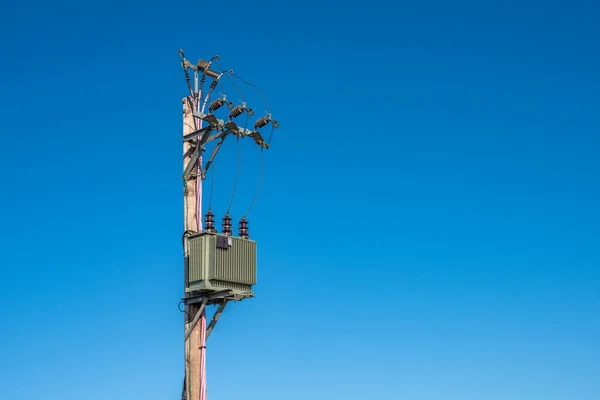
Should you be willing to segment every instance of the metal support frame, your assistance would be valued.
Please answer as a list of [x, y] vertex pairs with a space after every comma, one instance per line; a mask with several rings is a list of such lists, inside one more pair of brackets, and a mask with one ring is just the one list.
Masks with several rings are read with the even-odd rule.
[[207, 305], [213, 305], [220, 304], [224, 301], [240, 301], [254, 296], [250, 294], [234, 294], [232, 289], [226, 289], [222, 290], [208, 294], [204, 293], [196, 294], [191, 294], [190, 296], [180, 299], [187, 305], [195, 304], [200, 303], [207, 299]]
[[184, 141], [193, 141], [200, 136], [203, 136], [201, 140], [199, 141], [202, 143], [207, 142], [204, 139], [205, 135], [208, 139], [208, 135], [212, 130], [212, 126], [208, 126], [206, 127], [198, 130], [188, 134], [182, 137]]
[[220, 139], [213, 151], [209, 159], [206, 163], [204, 168], [201, 173], [201, 176], [204, 181], [206, 178], [206, 174], [213, 161], [221, 147], [228, 133], [227, 130], [226, 132], [222, 132], [220, 135]]
[[182, 177], [185, 181], [189, 180], [192, 175], [193, 171], [196, 167], [202, 151], [202, 149], [200, 146], [196, 146], [185, 169], [184, 170]]
[[204, 299], [199, 309], [194, 318], [190, 324], [190, 325], [187, 332], [186, 332], [184, 337], [184, 341], [187, 341], [189, 337], [194, 329], [202, 314], [208, 301], [208, 298], [204, 298]]
[[[224, 298], [220, 303], [218, 308], [212, 318], [211, 321], [206, 329], [206, 340], [210, 335], [210, 334], [216, 325], [224, 310], [229, 300]], [[199, 309], [191, 323], [184, 337], [184, 341], [187, 341], [192, 332], [199, 320], [208, 302], [208, 298], [205, 297]]]
[[190, 295], [182, 299], [186, 305], [202, 302], [207, 298], [208, 304], [215, 304], [219, 302], [223, 299], [227, 298], [233, 295], [233, 290], [229, 289], [225, 289], [219, 291], [207, 294], [205, 293], [190, 294]]
[[[182, 137], [185, 142], [192, 142], [196, 147], [186, 167], [182, 176], [183, 180], [189, 180], [193, 173], [193, 171], [198, 162], [201, 152], [204, 151], [204, 144], [217, 139], [219, 140], [204, 168], [201, 172], [201, 179], [205, 181], [207, 172], [213, 162], [223, 143], [227, 135], [233, 134], [238, 137], [249, 136], [254, 138], [258, 145], [262, 144], [254, 137], [258, 133], [245, 128], [241, 128], [231, 120], [226, 123], [222, 120], [218, 119], [213, 115], [194, 111], [192, 114], [193, 116], [209, 123], [209, 126], [195, 131]], [[215, 135], [210, 135], [212, 131], [219, 131]]]
[[206, 339], [208, 339], [211, 333], [223, 312], [228, 302], [229, 301], [225, 300], [219, 306], [217, 310], [213, 316], [211, 321], [208, 326], [206, 330]]
[[[219, 138], [219, 141], [215, 147], [209, 159], [206, 163], [203, 170], [201, 172], [201, 179], [205, 181], [207, 172], [224, 142], [227, 135], [234, 134], [238, 137], [247, 136], [254, 138], [257, 144], [262, 147], [268, 148], [268, 145], [265, 145], [263, 141], [257, 140], [255, 136], [258, 132], [254, 132], [247, 129], [246, 130], [242, 129], [235, 131], [228, 129], [226, 129], [219, 133], [209, 137], [208, 134], [210, 130], [205, 131], [202, 140], [198, 143], [198, 147], [194, 151], [187, 166], [186, 167], [182, 176], [184, 180], [188, 180], [192, 175], [194, 167], [196, 166], [201, 152], [205, 150], [202, 146], [205, 142], [212, 141]], [[202, 134], [200, 130], [184, 137], [185, 141], [190, 140], [190, 141]]]

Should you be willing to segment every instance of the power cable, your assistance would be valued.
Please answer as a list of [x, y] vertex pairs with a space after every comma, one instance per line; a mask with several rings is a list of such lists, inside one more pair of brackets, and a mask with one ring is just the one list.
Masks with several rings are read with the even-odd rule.
[[258, 196], [262, 186], [264, 173], [263, 151], [264, 149], [261, 148], [260, 155], [260, 175], [259, 184], [257, 190], [253, 199], [247, 211], [244, 215], [243, 218], [247, 217], [255, 202]]
[[263, 100], [267, 108], [267, 112], [270, 114], [271, 113], [270, 108], [265, 96], [263, 94], [261, 90], [255, 85], [243, 79], [238, 75], [233, 72], [231, 69], [230, 74], [238, 79], [247, 85], [248, 85], [255, 88], [259, 93]]
[[230, 201], [227, 211], [227, 213], [229, 213], [232, 205], [240, 173], [241, 167], [241, 159], [240, 152], [239, 137], [236, 138], [237, 150], [237, 163], [238, 167], [237, 168], [237, 172], [231, 198]]
[[211, 185], [210, 189], [208, 206], [208, 210], [211, 210], [211, 206], [213, 193], [215, 177], [214, 174], [214, 165], [212, 165], [211, 176]]
[[[237, 153], [237, 170], [236, 177], [228, 209], [227, 208], [227, 213], [229, 213], [231, 208], [240, 173], [241, 169], [241, 159], [240, 150], [239, 137], [240, 136], [236, 137]], [[246, 118], [243, 132], [245, 132], [247, 127], [248, 120], [249, 118], [248, 113], [246, 113]]]
[[234, 72], [231, 70], [227, 71], [221, 68], [221, 67], [215, 60], [215, 64], [218, 69], [229, 79], [236, 88], [242, 98], [242, 100], [245, 104], [246, 100], [246, 99], [243, 93], [243, 92], [237, 84], [231, 77], [231, 74]]
[[210, 87], [208, 92], [204, 100], [202, 107], [202, 112], [204, 112], [204, 109], [210, 98], [214, 89], [217, 85], [218, 83], [218, 79], [214, 80]]
[[184, 212], [184, 219], [186, 232], [188, 229], [188, 221], [187, 223], [188, 218], [187, 218], [189, 210], [188, 207], [188, 198], [187, 194], [188, 192], [188, 188], [187, 181], [184, 180], [184, 195], [185, 199]]
[[267, 143], [267, 145], [270, 145], [271, 143], [272, 138], [275, 127], [272, 123], [271, 125], [271, 131], [270, 131]]

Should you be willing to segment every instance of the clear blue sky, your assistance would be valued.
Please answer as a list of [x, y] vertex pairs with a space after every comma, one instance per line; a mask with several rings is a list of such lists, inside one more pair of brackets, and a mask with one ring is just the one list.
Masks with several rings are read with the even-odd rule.
[[[90, 400], [179, 399], [183, 371], [182, 316], [177, 309], [182, 287], [181, 116], [181, 99], [187, 92], [176, 50], [183, 47], [191, 60], [221, 54], [221, 66], [233, 69], [262, 88], [281, 127], [266, 157], [264, 187], [250, 215], [251, 235], [259, 244], [259, 280], [255, 298], [228, 308], [208, 343], [209, 393], [211, 400], [228, 399], [592, 400], [600, 398], [600, 136], [600, 10], [596, 2], [539, 1], [303, 2], [267, 1], [189, 2], [31, 2], [4, 3], [0, 16], [1, 127], [0, 139], [0, 399]], [[247, 140], [242, 147], [242, 172], [232, 211], [236, 220], [247, 207], [258, 181], [257, 150]], [[214, 208], [219, 218], [226, 208], [236, 169], [234, 144], [230, 141], [216, 167]], [[260, 114], [265, 108], [249, 87], [244, 87]]]

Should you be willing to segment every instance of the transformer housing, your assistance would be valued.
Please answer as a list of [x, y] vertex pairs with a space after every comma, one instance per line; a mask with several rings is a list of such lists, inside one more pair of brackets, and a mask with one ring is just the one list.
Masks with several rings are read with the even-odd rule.
[[233, 295], [244, 297], [253, 297], [252, 286], [256, 284], [256, 241], [204, 231], [187, 237], [189, 254], [188, 266], [186, 276], [186, 293], [191, 294], [209, 294], [230, 289]]

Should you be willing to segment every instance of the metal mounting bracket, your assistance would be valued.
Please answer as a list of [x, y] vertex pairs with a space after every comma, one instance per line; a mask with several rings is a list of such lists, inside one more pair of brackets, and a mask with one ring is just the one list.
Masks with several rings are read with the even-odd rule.
[[210, 335], [210, 334], [214, 328], [219, 319], [223, 312], [227, 304], [228, 300], [224, 300], [219, 306], [212, 318], [211, 322], [209, 324], [206, 330], [206, 338], [207, 340]]
[[211, 165], [216, 155], [220, 149], [225, 139], [225, 138], [229, 132], [227, 131], [220, 133], [219, 135], [220, 139], [213, 151], [209, 159], [205, 165], [204, 169], [201, 173], [201, 176], [202, 180], [206, 180], [206, 173]]
[[218, 119], [215, 115], [211, 114], [206, 114], [201, 112], [193, 111], [192, 114], [193, 116], [202, 120], [208, 123], [210, 127], [214, 130], [223, 130], [224, 128], [224, 121], [220, 119]]
[[205, 293], [201, 293], [187, 297], [182, 299], [186, 305], [198, 303], [204, 301], [204, 299], [208, 299], [208, 304], [216, 304], [220, 299], [229, 298], [233, 297], [233, 291], [230, 289], [227, 289], [207, 294]]
[[211, 131], [213, 130], [211, 126], [208, 126], [198, 130], [185, 135], [182, 137], [185, 142], [188, 142], [193, 141], [200, 136], [202, 136], [201, 140], [200, 141], [201, 143], [205, 143]]
[[189, 180], [192, 174], [193, 170], [197, 164], [202, 150], [200, 146], [197, 146], [193, 152], [187, 165], [182, 176], [182, 177], [185, 181]]
[[200, 318], [201, 315], [204, 310], [206, 305], [208, 302], [208, 298], [204, 298], [199, 310], [196, 314], [189, 327], [185, 334], [184, 341], [188, 341], [187, 340], [193, 331], [195, 326]]

